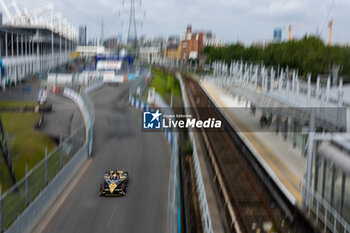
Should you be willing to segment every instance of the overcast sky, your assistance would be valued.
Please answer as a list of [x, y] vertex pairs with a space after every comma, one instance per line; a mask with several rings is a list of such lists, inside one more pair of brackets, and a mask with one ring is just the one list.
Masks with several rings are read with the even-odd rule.
[[[185, 30], [188, 23], [192, 24], [193, 30], [211, 30], [215, 33], [217, 38], [229, 41], [242, 41], [247, 44], [256, 41], [262, 41], [271, 39], [273, 35], [273, 29], [277, 27], [284, 27], [283, 36], [285, 40], [288, 36], [288, 24], [294, 25], [292, 36], [299, 38], [306, 34], [314, 34], [318, 30], [324, 40], [328, 42], [328, 20], [334, 16], [333, 33], [333, 42], [350, 42], [350, 0], [142, 0], [141, 5], [140, 0], [136, 0], [139, 13], [146, 12], [142, 27], [138, 25], [138, 34], [144, 34], [148, 36], [166, 36], [174, 34], [181, 35]], [[124, 6], [122, 0], [17, 0], [20, 6], [38, 6], [53, 1], [55, 5], [55, 9], [62, 12], [63, 16], [75, 25], [86, 24], [89, 38], [101, 34], [101, 20], [104, 20], [104, 38], [121, 33], [125, 39], [127, 32], [127, 23], [129, 0], [125, 0]]]

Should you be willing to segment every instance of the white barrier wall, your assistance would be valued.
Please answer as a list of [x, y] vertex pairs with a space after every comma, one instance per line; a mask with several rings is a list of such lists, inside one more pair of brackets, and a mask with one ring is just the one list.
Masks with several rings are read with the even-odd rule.
[[48, 83], [61, 84], [68, 84], [72, 83], [73, 78], [73, 74], [55, 73], [49, 73], [48, 76], [47, 81]]

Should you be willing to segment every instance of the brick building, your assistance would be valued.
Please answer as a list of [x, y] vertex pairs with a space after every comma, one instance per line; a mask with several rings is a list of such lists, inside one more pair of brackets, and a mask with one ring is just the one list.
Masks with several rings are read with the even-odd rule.
[[192, 32], [192, 26], [188, 24], [186, 32], [181, 41], [181, 58], [183, 62], [187, 61], [189, 58], [196, 59], [198, 58], [200, 52], [203, 50], [204, 46], [204, 41], [203, 37], [204, 33], [202, 32]]

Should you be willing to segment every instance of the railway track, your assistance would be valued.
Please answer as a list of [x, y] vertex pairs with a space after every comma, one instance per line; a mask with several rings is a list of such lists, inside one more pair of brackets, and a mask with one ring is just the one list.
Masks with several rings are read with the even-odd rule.
[[[230, 224], [230, 231], [241, 232], [265, 232], [270, 230], [270, 232], [305, 232], [303, 228], [295, 230], [295, 226], [291, 228], [286, 219], [286, 214], [282, 211], [268, 192], [255, 172], [250, 165], [244, 155], [244, 149], [232, 139], [228, 127], [230, 127], [226, 121], [222, 120], [223, 126], [221, 130], [214, 131], [201, 129], [201, 133], [208, 152], [215, 176], [216, 182], [219, 186], [220, 191], [224, 200], [225, 208]], [[188, 96], [195, 115], [197, 119], [205, 120], [209, 118], [221, 119], [223, 118], [212, 105], [210, 100], [205, 94], [196, 81], [188, 77], [184, 76], [184, 81], [186, 86], [187, 96]]]

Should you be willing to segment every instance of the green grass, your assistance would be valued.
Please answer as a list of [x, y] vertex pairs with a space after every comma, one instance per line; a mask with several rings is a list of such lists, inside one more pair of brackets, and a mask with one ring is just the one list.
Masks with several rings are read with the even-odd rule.
[[10, 108], [27, 107], [35, 107], [35, 106], [37, 103], [33, 101], [1, 101], [0, 104], [0, 108]]
[[[0, 101], [0, 108], [33, 108], [37, 105], [37, 102], [33, 101]], [[44, 107], [50, 106], [49, 105], [49, 103], [46, 103], [39, 106]]]
[[[4, 229], [7, 229], [25, 209], [28, 203], [32, 202], [45, 187], [47, 182], [50, 182], [60, 170], [60, 158], [62, 154], [62, 165], [66, 163], [70, 159], [72, 154], [66, 154], [64, 150], [52, 150], [56, 145], [51, 139], [34, 130], [34, 123], [39, 119], [39, 114], [33, 113], [2, 113], [1, 115], [5, 129], [10, 134], [9, 143], [11, 150], [11, 156], [13, 160], [16, 175], [18, 180], [25, 175], [25, 166], [28, 161], [28, 168], [30, 169], [37, 165], [44, 157], [46, 145], [49, 152], [52, 151], [47, 161], [47, 181], [45, 175], [46, 171], [45, 167], [45, 163], [41, 163], [30, 175], [28, 178], [28, 196], [26, 196], [26, 182], [22, 182], [15, 190], [6, 195], [2, 201], [3, 209], [3, 223]], [[6, 190], [11, 184], [7, 169], [5, 168], [3, 160], [0, 157], [0, 180]]]
[[[20, 180], [25, 174], [25, 167], [27, 162], [29, 170], [35, 166], [38, 162], [44, 158], [46, 146], [49, 152], [56, 147], [55, 142], [40, 132], [35, 130], [34, 126], [40, 116], [38, 113], [1, 113], [1, 116], [5, 131], [9, 137], [8, 142], [11, 158], [13, 163], [17, 180]], [[0, 184], [1, 182], [3, 192], [9, 188], [12, 184], [2, 157], [0, 159]]]
[[180, 85], [178, 81], [174, 75], [167, 73], [162, 70], [154, 68], [152, 68], [152, 72], [154, 76], [149, 86], [150, 87], [154, 87], [156, 92], [161, 95], [163, 99], [168, 100], [170, 99], [171, 94], [173, 94], [173, 97], [182, 99], [181, 98], [181, 89]]

